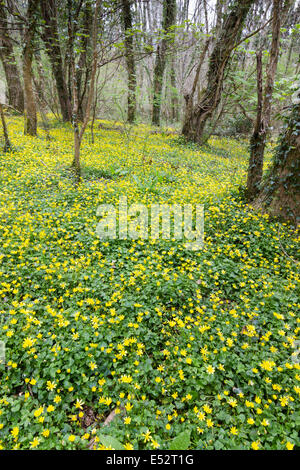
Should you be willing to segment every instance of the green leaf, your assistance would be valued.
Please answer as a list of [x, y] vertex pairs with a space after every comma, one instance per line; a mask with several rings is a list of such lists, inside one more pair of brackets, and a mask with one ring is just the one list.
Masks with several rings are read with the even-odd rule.
[[171, 444], [170, 442], [169, 450], [187, 450], [190, 444], [190, 433], [192, 433], [188, 430], [182, 432], [172, 440]]
[[111, 447], [116, 450], [124, 450], [124, 446], [115, 438], [112, 436], [100, 434], [99, 438], [100, 438], [101, 443], [106, 447]]

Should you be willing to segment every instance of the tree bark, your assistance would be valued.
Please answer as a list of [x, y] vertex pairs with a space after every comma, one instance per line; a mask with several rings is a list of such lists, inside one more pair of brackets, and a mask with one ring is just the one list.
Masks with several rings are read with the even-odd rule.
[[92, 0], [87, 0], [84, 6], [82, 24], [80, 34], [80, 42], [79, 47], [81, 51], [78, 62], [76, 73], [76, 78], [78, 98], [78, 117], [80, 121], [83, 121], [86, 109], [87, 103], [87, 93], [88, 87], [91, 77], [92, 60], [91, 53], [91, 25], [93, 21], [92, 6]]
[[260, 208], [274, 216], [278, 216], [286, 220], [290, 221], [297, 226], [300, 220], [300, 186], [299, 182], [300, 166], [300, 94], [296, 103], [292, 107], [291, 113], [287, 121], [285, 130], [279, 139], [272, 167], [257, 197], [253, 203], [253, 207]]
[[175, 58], [173, 54], [170, 71], [171, 91], [171, 118], [172, 122], [178, 122], [179, 120], [179, 105], [178, 94], [176, 84]]
[[24, 111], [24, 95], [19, 72], [14, 53], [13, 46], [8, 28], [7, 16], [4, 4], [1, 1], [0, 6], [0, 56], [6, 78], [8, 93], [8, 104], [22, 114]]
[[69, 99], [69, 96], [63, 70], [63, 64], [57, 24], [57, 13], [56, 0], [40, 0], [42, 16], [45, 23], [42, 32], [42, 38], [46, 46], [46, 51], [50, 60], [53, 74], [56, 84], [60, 105], [62, 116], [64, 122], [71, 121], [72, 112], [71, 107], [71, 103]]
[[[255, 128], [250, 141], [250, 156], [247, 183], [247, 195], [250, 200], [253, 199], [258, 192], [262, 177], [263, 171], [263, 165], [265, 146], [270, 124], [272, 99], [275, 75], [276, 73], [279, 54], [281, 16], [283, 13], [283, 0], [273, 0], [273, 7], [272, 34], [272, 41], [271, 45], [270, 56], [267, 67], [267, 76], [263, 100], [262, 109], [259, 109], [262, 106], [259, 104]], [[259, 100], [263, 99], [260, 95]]]
[[136, 114], [136, 75], [135, 70], [134, 47], [134, 42], [132, 32], [132, 17], [130, 4], [130, 0], [122, 0], [122, 17], [125, 36], [125, 55], [128, 78], [128, 95], [127, 99], [128, 107], [128, 112], [127, 114], [128, 122], [134, 122]]
[[37, 123], [36, 102], [33, 89], [32, 68], [33, 53], [36, 24], [36, 13], [38, 0], [28, 0], [27, 16], [27, 20], [24, 33], [23, 67], [23, 74], [25, 98], [25, 111], [24, 134], [28, 134], [33, 136], [37, 136]]
[[185, 126], [189, 127], [192, 117], [193, 109], [194, 97], [199, 79], [201, 69], [203, 65], [204, 61], [210, 42], [210, 38], [206, 40], [206, 41], [203, 48], [196, 71], [191, 91], [188, 95], [188, 93], [184, 96], [185, 102], [185, 115], [184, 120], [183, 133], [185, 133]]
[[263, 104], [263, 92], [262, 69], [262, 53], [261, 51], [256, 54], [257, 62], [257, 110], [256, 119], [253, 132], [250, 141], [250, 156], [248, 170], [247, 184], [247, 188], [248, 198], [253, 197], [259, 187], [261, 181], [263, 170], [263, 160], [261, 157], [261, 150], [263, 142], [263, 137], [261, 133], [262, 114]]
[[[92, 61], [91, 78], [88, 90], [87, 102], [81, 128], [79, 128], [79, 122], [78, 113], [79, 108], [78, 91], [75, 69], [75, 64], [74, 49], [70, 59], [71, 61], [72, 81], [73, 103], [73, 117], [74, 139], [74, 156], [72, 164], [73, 170], [74, 168], [76, 184], [79, 184], [81, 177], [80, 150], [82, 139], [87, 125], [89, 121], [91, 108], [94, 97], [95, 84], [97, 67], [97, 31], [98, 13], [101, 0], [96, 0], [93, 20], [92, 25]], [[72, 18], [70, 16], [68, 25], [69, 31], [69, 37], [73, 39], [73, 26], [71, 23]]]
[[3, 130], [4, 137], [5, 143], [4, 148], [4, 152], [8, 152], [8, 151], [12, 150], [12, 147], [9, 139], [6, 122], [4, 114], [3, 109], [2, 103], [0, 103], [0, 111], [1, 119]]
[[209, 66], [207, 74], [207, 87], [199, 103], [192, 109], [184, 123], [182, 131], [183, 135], [188, 139], [199, 143], [203, 143], [203, 136], [206, 123], [217, 107], [221, 99], [224, 76], [225, 71], [229, 61], [231, 53], [235, 46], [236, 42], [242, 31], [243, 25], [250, 8], [255, 0], [246, 0], [242, 1], [236, 0], [231, 9], [231, 10], [223, 24], [222, 29], [215, 44], [214, 48], [209, 61]]
[[162, 26], [164, 38], [158, 43], [156, 57], [154, 72], [153, 89], [152, 121], [152, 124], [158, 126], [160, 125], [160, 118], [161, 100], [163, 81], [163, 77], [165, 69], [167, 57], [168, 44], [169, 40], [166, 36], [170, 31], [171, 26], [175, 24], [176, 18], [176, 0], [164, 0], [163, 7], [163, 17]]

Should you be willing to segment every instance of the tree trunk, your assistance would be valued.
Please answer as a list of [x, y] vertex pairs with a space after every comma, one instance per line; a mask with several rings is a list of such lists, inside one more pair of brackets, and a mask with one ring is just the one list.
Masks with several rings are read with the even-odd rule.
[[179, 121], [179, 105], [178, 94], [176, 86], [176, 80], [175, 61], [175, 57], [173, 56], [172, 58], [170, 74], [171, 88], [171, 119], [174, 123]]
[[83, 122], [87, 104], [87, 93], [88, 87], [91, 77], [91, 63], [92, 59], [91, 54], [91, 25], [93, 20], [92, 7], [92, 0], [87, 0], [84, 7], [82, 24], [80, 32], [80, 42], [78, 47], [81, 51], [80, 56], [78, 62], [76, 73], [76, 77], [78, 100], [78, 119]]
[[300, 166], [300, 94], [297, 103], [293, 105], [291, 113], [287, 121], [285, 130], [279, 139], [274, 159], [273, 165], [256, 199], [253, 204], [255, 208], [262, 208], [272, 215], [281, 217], [285, 220], [288, 220], [298, 226], [300, 219], [300, 186], [299, 182]]
[[263, 159], [261, 158], [263, 142], [263, 137], [261, 133], [262, 114], [263, 102], [263, 93], [262, 70], [262, 53], [261, 51], [256, 54], [257, 62], [257, 111], [256, 120], [254, 128], [253, 133], [250, 140], [250, 156], [248, 169], [247, 186], [247, 193], [249, 198], [253, 197], [259, 187], [261, 180], [263, 172]]
[[[283, 12], [283, 0], [273, 0], [273, 7], [272, 34], [272, 41], [269, 61], [267, 67], [267, 78], [264, 93], [262, 108], [260, 110], [261, 104], [259, 104], [255, 128], [250, 141], [250, 155], [247, 184], [247, 193], [249, 200], [253, 199], [258, 192], [262, 177], [263, 171], [264, 149], [265, 151], [266, 139], [268, 134], [271, 116], [271, 108], [274, 82], [277, 66], [279, 54], [281, 16]], [[258, 98], [261, 100], [261, 96]]]
[[185, 113], [183, 129], [182, 131], [184, 135], [188, 131], [190, 124], [191, 118], [192, 120], [193, 109], [194, 97], [199, 79], [200, 73], [210, 42], [210, 38], [206, 40], [203, 48], [196, 71], [191, 91], [190, 93], [184, 96], [185, 102]]
[[27, 17], [27, 23], [25, 28], [24, 37], [23, 64], [23, 74], [25, 98], [25, 113], [24, 134], [27, 134], [35, 136], [37, 135], [37, 117], [35, 96], [33, 90], [32, 69], [32, 65], [34, 42], [34, 38], [36, 26], [36, 13], [38, 0], [28, 0]]
[[15, 58], [12, 42], [10, 38], [10, 34], [8, 30], [7, 17], [6, 11], [3, 3], [1, 1], [0, 6], [0, 56], [6, 78], [8, 93], [8, 104], [19, 112], [24, 113], [24, 95], [19, 73]]
[[[97, 35], [98, 13], [100, 4], [100, 0], [96, 0], [93, 20], [92, 25], [92, 61], [91, 78], [89, 86], [86, 106], [82, 124], [79, 130], [78, 115], [79, 105], [78, 94], [78, 90], [76, 78], [75, 65], [74, 49], [72, 49], [72, 55], [70, 59], [72, 76], [73, 107], [74, 146], [74, 156], [72, 164], [72, 168], [74, 169], [76, 185], [80, 183], [81, 178], [80, 149], [84, 132], [89, 121], [91, 108], [94, 97], [96, 75], [98, 58], [97, 57]], [[68, 24], [69, 38], [74, 39], [74, 32], [72, 18], [70, 15]]]
[[167, 52], [169, 39], [165, 35], [169, 33], [171, 26], [175, 24], [176, 18], [176, 0], [164, 0], [163, 7], [163, 16], [162, 27], [164, 36], [160, 43], [158, 44], [157, 49], [155, 65], [154, 71], [153, 90], [152, 120], [152, 124], [158, 126], [160, 125], [160, 120], [161, 98], [162, 93], [163, 77], [165, 69], [167, 57]]
[[127, 99], [128, 105], [128, 122], [134, 122], [136, 113], [136, 75], [135, 71], [134, 48], [134, 44], [132, 32], [132, 17], [130, 4], [130, 0], [122, 0], [122, 16], [125, 35], [125, 52], [126, 64], [128, 76], [128, 95]]
[[235, 46], [236, 42], [242, 31], [243, 25], [250, 8], [255, 0], [244, 0], [243, 2], [236, 0], [231, 9], [231, 10], [223, 24], [222, 29], [215, 44], [214, 48], [209, 61], [209, 66], [207, 74], [207, 87], [203, 96], [199, 103], [193, 107], [184, 123], [182, 131], [186, 138], [201, 144], [203, 141], [203, 134], [207, 120], [211, 117], [214, 111], [217, 107], [221, 99], [224, 75], [231, 53]]
[[57, 23], [57, 15], [56, 0], [40, 0], [42, 16], [45, 23], [42, 32], [42, 38], [46, 46], [46, 51], [50, 60], [53, 74], [56, 84], [60, 105], [62, 116], [64, 122], [71, 121], [72, 112], [66, 83], [63, 70], [63, 64], [60, 44]]
[[5, 140], [4, 151], [5, 152], [11, 151], [12, 149], [8, 134], [6, 122], [4, 114], [3, 109], [2, 103], [0, 103], [0, 112], [2, 125], [3, 129], [4, 139]]

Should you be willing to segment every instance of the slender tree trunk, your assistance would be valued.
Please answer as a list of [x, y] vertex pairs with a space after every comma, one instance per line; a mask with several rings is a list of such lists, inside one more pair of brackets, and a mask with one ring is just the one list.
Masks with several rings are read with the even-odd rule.
[[221, 30], [222, 21], [222, 17], [224, 2], [221, 0], [217, 0], [215, 9], [216, 11], [216, 23], [215, 27], [216, 31], [217, 32]]
[[295, 37], [293, 33], [292, 35], [288, 51], [286, 63], [285, 69], [285, 73], [286, 75], [289, 67], [292, 54], [292, 52], [294, 47]]
[[183, 127], [182, 132], [185, 136], [189, 132], [189, 128], [191, 124], [191, 122], [193, 111], [194, 97], [198, 83], [201, 69], [203, 65], [205, 58], [207, 52], [210, 44], [210, 39], [207, 39], [204, 45], [199, 61], [196, 71], [191, 91], [190, 93], [184, 96], [185, 102], [185, 114]]
[[263, 91], [262, 68], [262, 53], [261, 51], [256, 54], [257, 62], [257, 110], [256, 119], [254, 127], [253, 133], [250, 140], [250, 156], [248, 169], [247, 188], [248, 193], [248, 197], [252, 197], [257, 190], [261, 181], [263, 170], [263, 160], [261, 157], [261, 150], [263, 142], [263, 137], [261, 133], [262, 112], [263, 106]]
[[56, 0], [40, 0], [41, 9], [44, 25], [42, 32], [42, 38], [46, 46], [46, 51], [50, 60], [53, 74], [56, 84], [63, 121], [71, 121], [71, 103], [69, 99], [69, 96], [63, 70], [63, 64], [60, 44], [57, 23], [57, 13]]
[[[258, 193], [263, 173], [263, 167], [264, 153], [271, 117], [271, 109], [274, 81], [277, 68], [279, 53], [281, 16], [283, 13], [283, 0], [273, 0], [272, 40], [269, 61], [267, 67], [267, 76], [263, 99], [262, 110], [259, 102], [255, 128], [250, 141], [250, 155], [247, 184], [247, 193], [250, 200]], [[258, 95], [260, 101], [262, 97]], [[261, 87], [261, 84], [257, 85]]]
[[44, 74], [43, 66], [41, 62], [41, 57], [39, 51], [36, 51], [34, 55], [35, 57], [36, 70], [37, 72], [36, 77], [33, 73], [33, 82], [35, 87], [37, 100], [36, 101], [38, 106], [37, 107], [38, 109], [42, 109], [43, 114], [45, 114], [48, 108], [47, 101], [45, 95], [46, 86], [46, 82]]
[[[79, 129], [79, 123], [78, 112], [79, 108], [78, 91], [75, 68], [75, 62], [74, 51], [71, 57], [72, 86], [73, 98], [73, 117], [74, 139], [74, 156], [72, 164], [72, 168], [74, 169], [76, 182], [78, 184], [81, 178], [80, 149], [84, 133], [90, 117], [90, 113], [94, 96], [97, 65], [97, 31], [98, 13], [101, 0], [96, 0], [92, 28], [92, 63], [91, 78], [88, 90], [88, 94], [84, 117], [81, 127]], [[74, 33], [71, 16], [70, 15], [68, 29], [69, 27], [69, 37], [73, 39]]]
[[272, 167], [268, 174], [268, 176], [264, 182], [261, 189], [253, 203], [254, 207], [262, 208], [272, 215], [281, 217], [285, 220], [288, 220], [298, 226], [300, 219], [300, 187], [299, 183], [300, 165], [300, 95], [299, 95], [297, 104], [294, 104], [287, 122], [285, 130], [279, 139]]
[[176, 18], [176, 0], [164, 0], [163, 7], [163, 16], [162, 27], [164, 36], [160, 43], [158, 44], [157, 49], [155, 65], [154, 71], [153, 90], [152, 120], [152, 124], [158, 126], [160, 125], [160, 117], [161, 101], [163, 81], [163, 77], [165, 69], [167, 57], [167, 53], [169, 40], [165, 35], [169, 33], [171, 26], [175, 24]]
[[92, 59], [91, 54], [91, 25], [93, 20], [92, 9], [92, 0], [87, 0], [84, 7], [83, 16], [83, 23], [80, 32], [80, 42], [79, 47], [81, 51], [78, 62], [76, 73], [76, 77], [78, 100], [78, 117], [80, 121], [83, 121], [86, 109], [87, 101], [87, 93], [88, 87], [91, 77], [91, 63]]
[[128, 95], [127, 99], [128, 105], [128, 121], [132, 123], [135, 119], [136, 111], [136, 74], [135, 70], [134, 47], [134, 42], [132, 30], [132, 17], [130, 4], [130, 0], [122, 0], [122, 16], [125, 35], [125, 52], [126, 64], [128, 76]]
[[207, 76], [207, 87], [203, 96], [197, 105], [193, 106], [184, 123], [182, 131], [186, 138], [201, 144], [203, 141], [203, 136], [206, 123], [217, 107], [221, 99], [224, 75], [227, 66], [233, 49], [242, 31], [243, 25], [250, 8], [255, 0], [244, 0], [242, 1], [236, 0], [232, 7], [230, 12], [223, 23], [222, 29], [215, 44], [214, 48], [209, 61], [209, 66]]
[[0, 56], [6, 78], [8, 93], [8, 104], [19, 112], [24, 113], [24, 95], [19, 72], [16, 62], [12, 42], [10, 38], [10, 33], [8, 29], [7, 16], [4, 4], [1, 1], [0, 6]]
[[24, 134], [28, 134], [33, 136], [37, 135], [37, 118], [35, 97], [33, 89], [32, 66], [34, 42], [34, 38], [36, 26], [36, 13], [38, 2], [38, 0], [28, 0], [27, 17], [27, 23], [25, 28], [24, 37], [23, 64], [23, 74], [25, 98], [25, 113]]
[[179, 105], [178, 94], [176, 86], [176, 80], [175, 61], [175, 57], [173, 56], [172, 58], [170, 74], [171, 86], [171, 119], [174, 123], [179, 121]]
[[7, 127], [2, 104], [0, 104], [0, 111], [1, 119], [3, 130], [4, 137], [5, 143], [4, 148], [4, 152], [7, 152], [11, 150], [12, 149], [8, 134]]

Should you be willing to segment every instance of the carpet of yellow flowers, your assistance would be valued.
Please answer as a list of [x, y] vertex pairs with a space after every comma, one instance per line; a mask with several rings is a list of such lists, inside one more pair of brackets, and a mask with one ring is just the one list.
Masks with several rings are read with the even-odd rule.
[[[72, 160], [72, 131], [70, 126], [50, 121], [50, 140], [41, 128], [37, 138], [24, 137], [22, 118], [8, 117], [8, 127], [14, 150], [0, 155], [1, 246], [0, 253], [0, 340], [5, 344], [6, 360], [0, 366], [0, 448], [8, 449], [299, 449], [300, 406], [299, 321], [299, 269], [296, 261], [299, 248], [297, 233], [287, 226], [254, 211], [245, 204], [241, 188], [245, 183], [248, 153], [247, 142], [211, 137], [208, 147], [201, 149], [186, 143], [170, 132], [160, 134], [143, 125], [113, 129], [110, 123], [96, 123], [93, 142], [88, 128], [82, 146], [83, 181], [77, 188], [68, 169]], [[96, 235], [97, 208], [102, 201], [117, 204], [120, 195], [127, 195], [128, 202], [203, 203], [205, 207], [205, 243], [202, 251], [188, 251], [179, 240], [100, 240]]]

